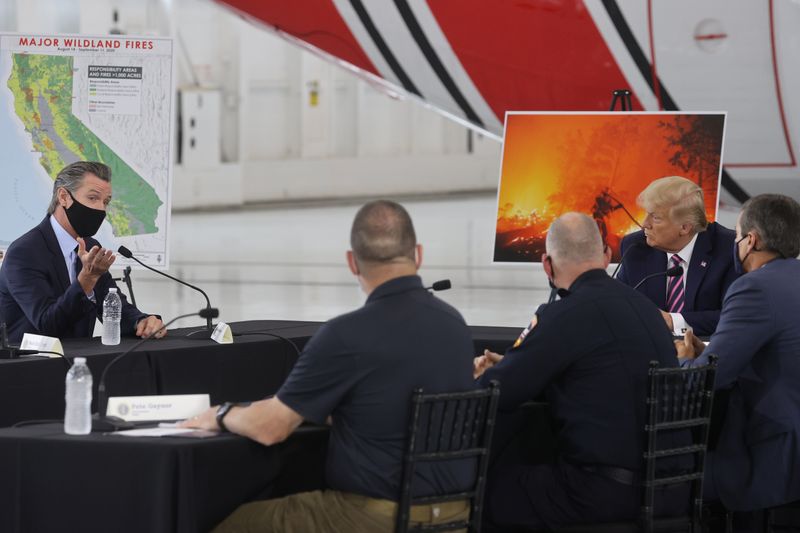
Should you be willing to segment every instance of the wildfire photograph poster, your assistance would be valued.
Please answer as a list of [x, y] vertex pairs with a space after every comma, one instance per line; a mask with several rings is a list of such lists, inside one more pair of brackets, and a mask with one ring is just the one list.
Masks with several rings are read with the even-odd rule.
[[621, 113], [546, 113], [507, 113], [498, 197], [494, 257], [494, 263], [541, 262], [547, 230], [552, 221], [562, 213], [576, 211], [591, 215], [596, 221], [604, 240], [612, 249], [612, 262], [619, 261], [619, 244], [626, 234], [639, 230], [647, 212], [635, 202], [638, 196], [653, 180], [668, 176], [682, 176], [695, 182], [702, 188], [709, 222], [715, 221], [718, 204], [725, 119], [725, 113]]

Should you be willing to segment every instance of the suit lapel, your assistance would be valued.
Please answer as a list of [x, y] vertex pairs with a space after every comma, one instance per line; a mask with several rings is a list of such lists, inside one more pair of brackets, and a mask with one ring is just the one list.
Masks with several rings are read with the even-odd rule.
[[70, 284], [69, 279], [69, 274], [57, 238], [52, 228], [48, 215], [38, 227], [44, 238], [48, 251], [52, 255], [51, 262], [62, 291], [66, 291]]
[[695, 306], [695, 299], [700, 285], [710, 265], [712, 257], [712, 235], [713, 229], [710, 224], [707, 230], [699, 233], [689, 263], [686, 281], [685, 308], [687, 311], [694, 310]]
[[[645, 282], [644, 286], [646, 295], [661, 309], [664, 309], [666, 302], [666, 276], [663, 275], [652, 278]], [[653, 253], [649, 254], [648, 263], [646, 273], [651, 273], [664, 272], [666, 269], [666, 253], [653, 249]]]

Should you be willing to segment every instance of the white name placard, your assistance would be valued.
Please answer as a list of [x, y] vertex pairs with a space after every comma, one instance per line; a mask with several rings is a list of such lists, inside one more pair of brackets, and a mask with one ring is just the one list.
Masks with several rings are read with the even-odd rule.
[[[56, 352], [62, 355], [64, 354], [62, 345], [59, 339], [52, 337], [37, 335], [29, 333], [24, 333], [20, 348], [23, 350], [31, 350]], [[58, 355], [52, 354], [41, 354], [51, 357], [59, 357]]]
[[188, 394], [186, 395], [164, 395], [144, 396], [112, 397], [108, 400], [106, 416], [117, 416], [126, 421], [147, 421], [176, 420], [189, 418], [199, 414], [210, 407], [209, 394]]
[[228, 344], [233, 343], [233, 335], [230, 327], [225, 323], [221, 322], [217, 324], [210, 338], [220, 344]]

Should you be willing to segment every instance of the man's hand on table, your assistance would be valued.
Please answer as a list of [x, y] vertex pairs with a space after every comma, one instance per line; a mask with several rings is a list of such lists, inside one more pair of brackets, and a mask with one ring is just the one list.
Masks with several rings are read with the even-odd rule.
[[140, 320], [136, 326], [136, 336], [144, 338], [151, 335], [155, 338], [163, 338], [167, 333], [167, 329], [161, 329], [163, 326], [163, 321], [156, 316], [150, 315]]

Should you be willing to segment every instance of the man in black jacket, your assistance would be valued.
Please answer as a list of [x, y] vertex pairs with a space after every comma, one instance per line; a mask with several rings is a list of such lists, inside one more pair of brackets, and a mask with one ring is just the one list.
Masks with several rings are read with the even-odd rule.
[[664, 367], [678, 366], [676, 352], [660, 312], [647, 297], [611, 279], [605, 272], [611, 253], [603, 244], [594, 220], [585, 214], [567, 213], [555, 220], [548, 231], [542, 263], [549, 279], [560, 291], [563, 298], [540, 308], [525, 335], [503, 356], [489, 352], [475, 360], [475, 371], [482, 385], [497, 379], [501, 386], [500, 410], [510, 410], [545, 393], [557, 429], [558, 457], [555, 464], [513, 465], [492, 470], [487, 495], [490, 520], [496, 525], [550, 528], [564, 525], [634, 519], [638, 512], [640, 493], [638, 485], [641, 470], [646, 388], [649, 361], [656, 360]]

